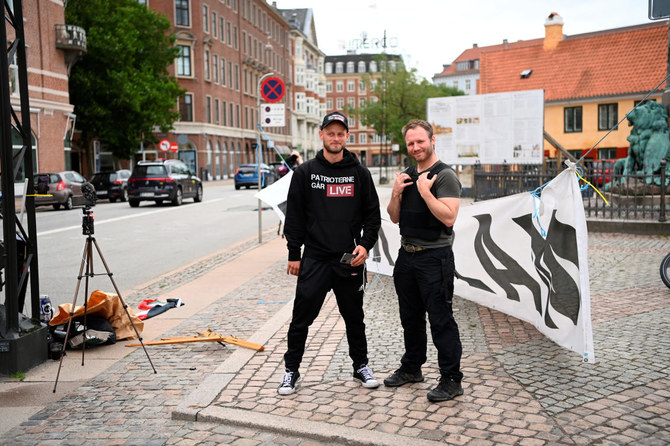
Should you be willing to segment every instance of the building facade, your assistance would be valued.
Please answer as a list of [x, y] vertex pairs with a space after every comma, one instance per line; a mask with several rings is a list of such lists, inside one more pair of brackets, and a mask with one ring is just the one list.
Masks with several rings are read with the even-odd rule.
[[[381, 71], [385, 69], [393, 70], [397, 64], [403, 64], [401, 56], [397, 55], [384, 54], [381, 61], [381, 54], [345, 54], [347, 55], [326, 56], [325, 61], [326, 91], [326, 113], [333, 111], [344, 111], [349, 117], [350, 136], [346, 148], [357, 154], [362, 163], [369, 166], [396, 165], [397, 159], [386, 139], [372, 128], [364, 125], [353, 115], [348, 111], [358, 108], [362, 108], [370, 101], [375, 101], [383, 100], [373, 94], [377, 80], [381, 75]], [[365, 75], [370, 75], [370, 86], [365, 80]], [[385, 68], [379, 65], [386, 62]]]
[[275, 150], [267, 146], [269, 138], [277, 146], [289, 146], [291, 142], [290, 126], [264, 128], [265, 135], [259, 135], [259, 93], [261, 77], [270, 73], [286, 82], [290, 78], [289, 26], [276, 9], [262, 0], [145, 0], [146, 6], [166, 16], [172, 22], [180, 53], [174, 65], [168, 68], [186, 91], [177, 105], [181, 117], [168, 134], [157, 134], [158, 140], [168, 140], [176, 153], [161, 151], [159, 147], [142, 147], [135, 160], [162, 158], [179, 158], [206, 180], [232, 177], [240, 164], [257, 162], [256, 145], [260, 139], [263, 163], [275, 160]]
[[[65, 24], [64, 2], [49, 0], [24, 0], [23, 5], [24, 26], [26, 43], [28, 85], [33, 146], [32, 150], [34, 173], [67, 170], [80, 170], [80, 158], [70, 150], [70, 135], [75, 122], [74, 107], [70, 104], [68, 82], [69, 67], [86, 51], [86, 34], [82, 28]], [[10, 103], [14, 109], [20, 109], [20, 99], [17, 74], [16, 58], [9, 61]], [[16, 181], [16, 195], [22, 195], [26, 169], [22, 169]], [[17, 133], [13, 133], [13, 149], [15, 154], [22, 148], [22, 142]], [[14, 29], [7, 24], [7, 40], [11, 42], [15, 39]]]
[[[469, 49], [456, 60], [479, 60], [477, 93], [485, 94], [540, 89], [544, 90], [544, 131], [578, 159], [585, 155], [588, 159], [606, 159], [625, 158], [628, 154], [630, 129], [624, 118], [629, 111], [663, 81], [667, 74], [668, 46], [668, 21], [664, 21], [569, 36], [563, 34], [563, 19], [555, 12], [546, 17], [544, 38], [511, 44], [480, 48], [476, 55]], [[561, 154], [555, 147], [545, 144], [544, 158], [560, 158]], [[650, 94], [648, 100], [660, 101], [665, 88], [661, 88]], [[433, 81], [449, 79], [449, 74], [443, 70]]]
[[325, 54], [318, 47], [313, 14], [312, 9], [283, 9], [278, 11], [291, 27], [289, 37], [291, 52], [290, 67], [291, 95], [288, 103], [290, 107], [291, 149], [298, 151], [304, 160], [311, 158], [322, 147], [318, 133], [322, 119], [326, 112], [326, 79], [324, 71]]

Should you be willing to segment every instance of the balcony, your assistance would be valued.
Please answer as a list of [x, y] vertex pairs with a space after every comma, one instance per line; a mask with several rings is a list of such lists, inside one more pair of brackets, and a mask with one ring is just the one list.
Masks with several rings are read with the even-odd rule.
[[78, 26], [63, 24], [55, 24], [56, 44], [56, 48], [63, 50], [65, 54], [65, 58], [68, 68], [68, 74], [73, 64], [86, 53], [87, 48], [86, 33], [84, 29]]

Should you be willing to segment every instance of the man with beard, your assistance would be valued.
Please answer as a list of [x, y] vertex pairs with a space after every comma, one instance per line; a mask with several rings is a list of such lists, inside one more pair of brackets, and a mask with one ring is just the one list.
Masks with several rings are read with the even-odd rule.
[[324, 147], [314, 158], [299, 165], [294, 171], [288, 194], [284, 233], [287, 241], [288, 253], [287, 274], [298, 276], [292, 319], [287, 336], [288, 349], [284, 356], [285, 373], [277, 392], [284, 396], [295, 392], [309, 328], [318, 315], [328, 292], [333, 289], [340, 313], [345, 321], [350, 356], [353, 362], [353, 377], [366, 388], [375, 388], [379, 386], [368, 366], [367, 345], [364, 320], [363, 299], [366, 281], [365, 262], [369, 252], [376, 243], [381, 222], [378, 196], [370, 173], [345, 146], [349, 133], [347, 117], [338, 111], [325, 115], [319, 134]]
[[441, 376], [439, 384], [426, 395], [430, 402], [446, 401], [463, 394], [461, 383], [463, 375], [459, 368], [462, 350], [458, 327], [453, 315], [452, 304], [454, 285], [453, 227], [459, 211], [461, 186], [456, 173], [438, 158], [435, 152], [435, 138], [431, 124], [422, 120], [411, 120], [402, 130], [408, 153], [417, 163], [396, 176], [387, 210], [392, 222], [400, 224], [401, 246], [394, 270], [394, 282], [399, 303], [400, 318], [404, 333], [405, 352], [401, 360], [401, 367], [383, 381], [386, 387], [395, 387], [424, 380], [421, 368], [426, 361], [427, 341], [425, 316], [428, 315], [433, 342], [438, 352], [438, 364]]

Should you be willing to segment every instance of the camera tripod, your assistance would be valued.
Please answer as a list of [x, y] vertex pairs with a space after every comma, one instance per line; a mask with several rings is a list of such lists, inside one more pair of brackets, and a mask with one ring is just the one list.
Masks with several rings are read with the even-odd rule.
[[[87, 313], [89, 285], [89, 279], [98, 275], [108, 275], [127, 317], [145, 353], [154, 373], [157, 373], [152, 361], [143, 342], [142, 338], [131, 317], [126, 304], [122, 297], [119, 289], [108, 266], [97, 242], [93, 236], [94, 232], [93, 216], [89, 206], [85, 206], [83, 210], [82, 227], [82, 233], [87, 236], [85, 243], [83, 255], [79, 271], [78, 279], [68, 320], [65, 337], [60, 357], [60, 361], [53, 391], [55, 393], [69, 337], [78, 295], [81, 284], [82, 278], [85, 278], [84, 293], [84, 310], [83, 317], [84, 319], [82, 337], [83, 335], [82, 350], [82, 367], [84, 363], [86, 345]], [[106, 273], [95, 274], [93, 266], [93, 247], [94, 245], [101, 261], [104, 266]], [[83, 269], [86, 268], [85, 274]]]

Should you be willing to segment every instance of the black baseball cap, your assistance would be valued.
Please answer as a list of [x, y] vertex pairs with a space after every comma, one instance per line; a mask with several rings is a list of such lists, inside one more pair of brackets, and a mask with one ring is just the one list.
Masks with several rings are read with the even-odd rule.
[[341, 113], [336, 111], [330, 113], [325, 116], [321, 126], [321, 130], [322, 130], [329, 125], [334, 122], [338, 122], [342, 124], [346, 129], [348, 133], [349, 129], [348, 124], [348, 120], [345, 115]]

